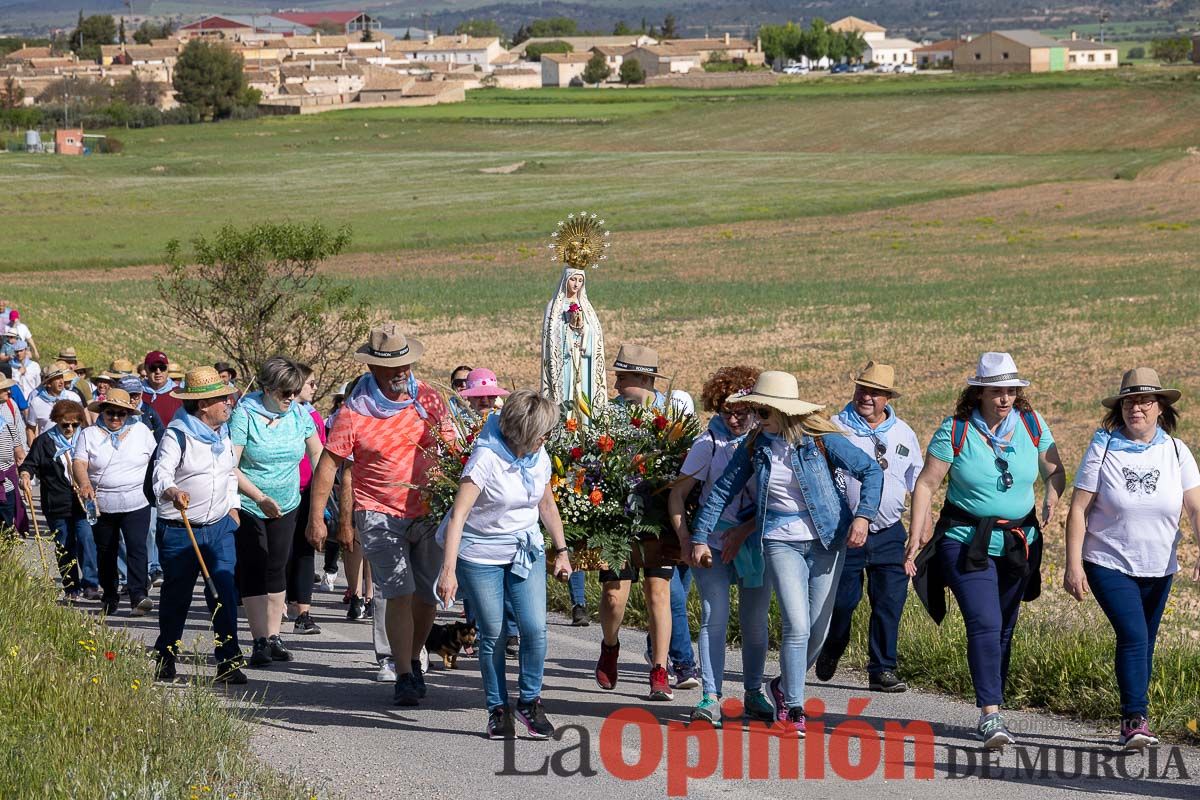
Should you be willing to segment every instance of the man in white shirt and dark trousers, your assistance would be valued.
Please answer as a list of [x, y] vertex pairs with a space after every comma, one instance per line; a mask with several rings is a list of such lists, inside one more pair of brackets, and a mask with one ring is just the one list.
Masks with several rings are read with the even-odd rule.
[[[890, 404], [899, 395], [894, 386], [894, 370], [891, 366], [869, 362], [856, 379], [853, 399], [832, 420], [845, 431], [849, 441], [875, 459], [884, 471], [883, 492], [877, 516], [870, 524], [866, 546], [848, 549], [837, 592], [829, 632], [815, 666], [816, 677], [823, 682], [832, 678], [849, 641], [853, 614], [862, 597], [865, 572], [871, 608], [868, 639], [868, 665], [869, 687], [872, 691], [901, 692], [908, 688], [896, 675], [898, 628], [908, 591], [908, 579], [903, 568], [906, 532], [900, 520], [923, 464], [920, 443], [911, 428], [897, 416]], [[851, 508], [857, 505], [860, 488], [857, 480], [846, 476], [846, 493]]]
[[232, 684], [247, 683], [237, 633], [237, 592], [234, 579], [236, 556], [234, 535], [238, 527], [239, 504], [233, 450], [227, 426], [236, 389], [226, 384], [212, 367], [200, 367], [187, 372], [185, 386], [171, 392], [184, 406], [170, 423], [159, 447], [153, 472], [152, 487], [158, 513], [156, 536], [163, 575], [159, 613], [160, 633], [155, 645], [159, 680], [172, 681], [176, 676], [176, 658], [201, 566], [182, 520], [185, 512], [219, 597], [204, 591], [216, 639], [217, 681]]

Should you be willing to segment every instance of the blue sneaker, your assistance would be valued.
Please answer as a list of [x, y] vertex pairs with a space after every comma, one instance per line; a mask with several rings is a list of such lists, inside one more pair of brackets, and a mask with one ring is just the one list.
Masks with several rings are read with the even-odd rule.
[[700, 721], [707, 721], [715, 728], [720, 728], [722, 723], [721, 719], [720, 698], [714, 695], [705, 694], [701, 700], [691, 711], [690, 718], [691, 722]]
[[744, 696], [744, 712], [746, 717], [767, 722], [774, 722], [776, 718], [775, 707], [760, 689], [746, 692]]

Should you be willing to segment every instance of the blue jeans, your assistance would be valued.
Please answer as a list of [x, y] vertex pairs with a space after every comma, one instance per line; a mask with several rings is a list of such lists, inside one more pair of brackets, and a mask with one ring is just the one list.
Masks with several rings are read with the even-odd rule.
[[895, 670], [897, 666], [897, 644], [899, 624], [908, 593], [908, 578], [903, 568], [906, 533], [902, 524], [898, 522], [889, 527], [870, 534], [864, 547], [847, 549], [843, 569], [838, 585], [830, 627], [821, 655], [835, 661], [841, 657], [849, 643], [853, 613], [862, 599], [865, 573], [871, 609], [868, 632], [868, 674], [875, 675], [886, 670]]
[[796, 542], [768, 540], [763, 541], [766, 584], [774, 591], [779, 602], [782, 620], [780, 659], [785, 704], [790, 708], [803, 706], [805, 689], [805, 674], [816, 660], [828, 630], [833, 609], [834, 594], [840, 575], [846, 551], [845, 537], [832, 549], [826, 548], [818, 539]]
[[[15, 488], [11, 491], [6, 492], [3, 500], [0, 500], [0, 524], [6, 527], [13, 527], [15, 523], [17, 500], [19, 488]], [[15, 485], [16, 480], [12, 481]]]
[[[712, 548], [713, 567], [693, 569], [697, 587], [701, 598], [701, 619], [699, 637], [699, 661], [704, 694], [722, 696], [730, 602], [730, 587], [739, 581], [733, 566], [722, 563], [721, 551]], [[743, 673], [743, 685], [746, 692], [761, 690], [768, 644], [768, 611], [771, 595], [769, 589], [764, 586], [754, 589], [739, 588], [739, 619], [742, 639]]]
[[[205, 587], [205, 597], [215, 635], [215, 652], [218, 662], [224, 664], [239, 658], [241, 653], [237, 637], [237, 608], [238, 598], [234, 575], [236, 556], [234, 537], [238, 527], [231, 517], [227, 517], [210, 525], [193, 525], [193, 533], [219, 596], [214, 598]], [[165, 658], [174, 658], [176, 645], [183, 634], [200, 568], [192, 543], [185, 529], [166, 520], [159, 520], [156, 535], [164, 576], [159, 603], [159, 634], [154, 648]]]
[[963, 616], [967, 635], [967, 656], [978, 707], [1001, 705], [1009, 667], [1012, 637], [1020, 610], [1020, 605], [1028, 579], [1015, 573], [997, 569], [998, 557], [989, 557], [987, 569], [968, 572], [962, 570], [969, 545], [944, 537], [939, 543], [936, 555], [946, 583], [955, 597]]
[[1113, 569], [1084, 561], [1084, 569], [1090, 587], [1116, 633], [1115, 669], [1120, 695], [1122, 717], [1148, 714], [1148, 687], [1152, 674], [1154, 649], [1158, 628], [1172, 584], [1173, 575], [1157, 577], [1134, 577]]
[[55, 541], [60, 555], [59, 563], [64, 579], [64, 588], [67, 588], [68, 576], [72, 584], [79, 584], [74, 588], [99, 588], [99, 578], [96, 547], [91, 527], [85, 516], [72, 516], [68, 518], [47, 518], [48, 527], [54, 532]]
[[[510, 637], [519, 635], [517, 622], [510, 598], [506, 597], [504, 603], [504, 624], [503, 635], [506, 639]], [[470, 624], [476, 624], [476, 618], [474, 609], [469, 597], [464, 594], [463, 599], [465, 621]], [[460, 589], [460, 594], [463, 594], [465, 590]]]
[[470, 600], [477, 627], [477, 646], [487, 709], [508, 705], [505, 671], [505, 652], [502, 638], [505, 633], [505, 601], [510, 600], [520, 638], [519, 672], [518, 685], [520, 702], [531, 702], [541, 695], [546, 647], [546, 571], [544, 551], [540, 553], [531, 566], [528, 577], [522, 579], [512, 573], [512, 565], [487, 565], [470, 562], [460, 558], [456, 569], [459, 582]]
[[586, 605], [585, 586], [585, 572], [581, 570], [577, 570], [572, 572], [568, 581], [569, 585], [571, 600], [573, 606]]

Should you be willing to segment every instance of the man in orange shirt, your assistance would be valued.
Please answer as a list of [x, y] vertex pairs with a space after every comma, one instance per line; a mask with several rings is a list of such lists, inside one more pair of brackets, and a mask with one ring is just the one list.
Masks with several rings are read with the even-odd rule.
[[[394, 695], [395, 705], [415, 706], [426, 693], [418, 655], [430, 631], [436, 612], [435, 582], [442, 565], [442, 551], [435, 541], [436, 522], [431, 520], [418, 488], [426, 483], [440, 444], [454, 442], [455, 431], [447, 405], [431, 387], [417, 380], [411, 369], [424, 350], [420, 341], [404, 335], [394, 321], [372, 329], [368, 342], [357, 350], [354, 359], [370, 367], [340, 409], [311, 482], [311, 508], [307, 536], [314, 549], [322, 550], [328, 533], [322, 516], [339, 466], [349, 458], [353, 490], [354, 526], [378, 590], [386, 601], [385, 624], [397, 674]], [[354, 550], [353, 535], [338, 539], [343, 548]]]

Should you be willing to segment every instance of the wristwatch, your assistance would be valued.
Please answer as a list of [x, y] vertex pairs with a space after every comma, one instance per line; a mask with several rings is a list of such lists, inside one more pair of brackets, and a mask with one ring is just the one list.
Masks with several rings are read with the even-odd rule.
[[551, 546], [550, 550], [551, 554], [555, 556], [569, 551], [569, 548], [565, 547], [560, 548]]

